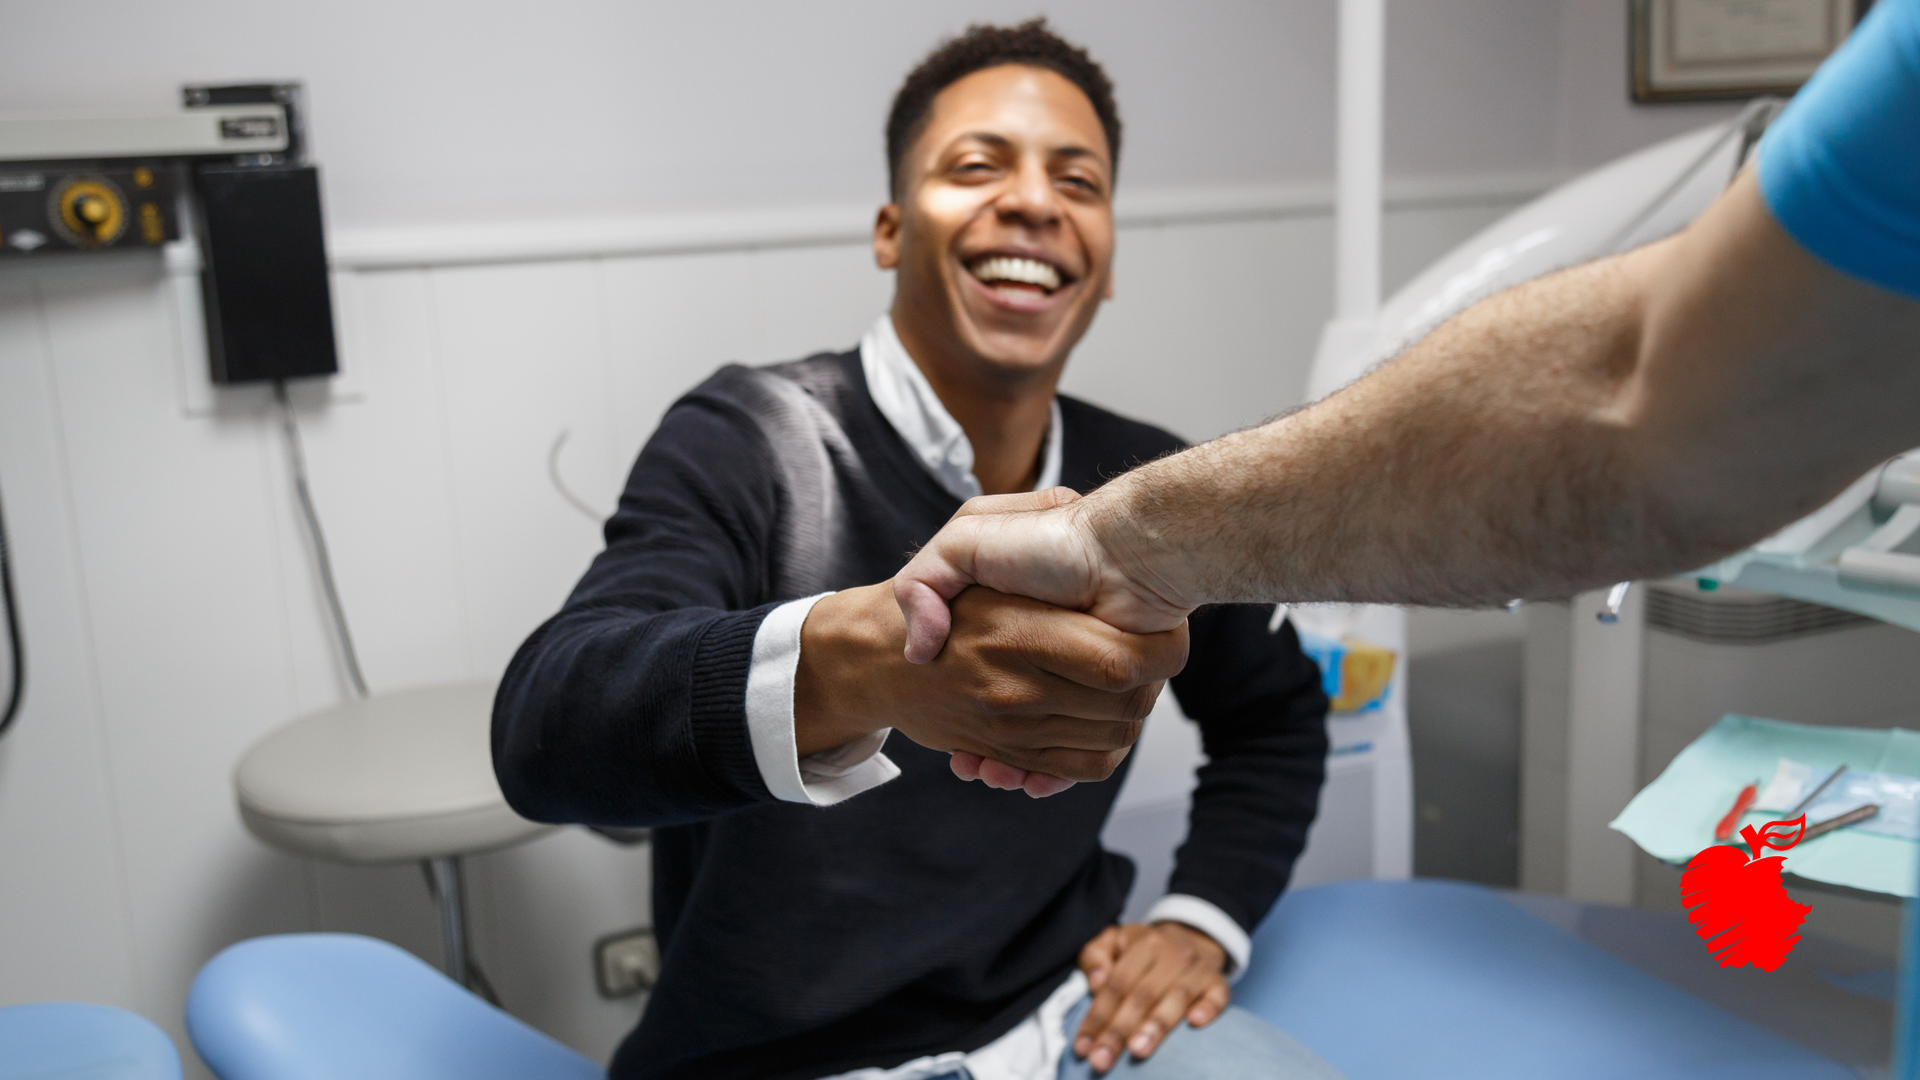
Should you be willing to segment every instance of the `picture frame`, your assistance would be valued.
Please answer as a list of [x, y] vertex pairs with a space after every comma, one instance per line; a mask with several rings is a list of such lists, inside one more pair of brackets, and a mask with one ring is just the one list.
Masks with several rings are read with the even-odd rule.
[[1741, 99], [1770, 94], [1791, 95], [1845, 38], [1873, 0], [1629, 0], [1630, 66], [1631, 99], [1636, 102], [1657, 102]]

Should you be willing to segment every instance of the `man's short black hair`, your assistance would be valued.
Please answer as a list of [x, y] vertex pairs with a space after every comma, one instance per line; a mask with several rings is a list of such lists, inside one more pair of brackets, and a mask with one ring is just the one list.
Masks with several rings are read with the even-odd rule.
[[961, 35], [944, 41], [910, 73], [893, 101], [886, 128], [890, 194], [899, 197], [903, 156], [926, 128], [933, 100], [946, 87], [975, 72], [1011, 63], [1048, 69], [1069, 80], [1087, 96], [1104, 130], [1112, 163], [1117, 174], [1122, 129], [1111, 83], [1100, 65], [1083, 50], [1054, 34], [1042, 16], [1009, 28], [977, 23]]

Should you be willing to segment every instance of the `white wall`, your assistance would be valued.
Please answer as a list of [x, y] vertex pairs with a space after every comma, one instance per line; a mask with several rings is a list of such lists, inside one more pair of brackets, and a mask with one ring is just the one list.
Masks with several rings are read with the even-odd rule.
[[[166, 104], [182, 81], [305, 77], [341, 267], [335, 281], [345, 375], [297, 392], [317, 494], [368, 677], [377, 690], [497, 673], [524, 634], [558, 604], [599, 541], [546, 482], [545, 453], [561, 429], [573, 433], [561, 465], [574, 488], [608, 505], [633, 454], [670, 400], [722, 361], [771, 361], [853, 342], [890, 291], [857, 237], [881, 182], [878, 125], [896, 79], [932, 38], [974, 19], [1026, 15], [1026, 4], [622, 5], [565, 0], [541, 7], [340, 1], [299, 7], [112, 0], [85, 44], [52, 8], [8, 5], [0, 109]], [[190, 977], [223, 944], [261, 933], [326, 927], [377, 933], [437, 960], [433, 918], [416, 870], [331, 867], [275, 854], [242, 832], [228, 776], [244, 747], [294, 715], [342, 696], [263, 393], [211, 390], [163, 261], [135, 254], [0, 264], [0, 479], [14, 543], [32, 674], [25, 715], [0, 748], [0, 1003], [76, 998], [137, 1008], [176, 1034]], [[1330, 296], [1331, 8], [1329, 3], [1052, 6], [1113, 70], [1128, 121], [1118, 292], [1069, 369], [1067, 389], [1198, 438], [1252, 422], [1296, 401]], [[1389, 284], [1404, 278], [1568, 166], [1683, 122], [1629, 111], [1624, 102], [1623, 22], [1603, 36], [1581, 0], [1403, 0], [1392, 11], [1391, 167], [1406, 180], [1387, 227]], [[646, 921], [644, 856], [570, 830], [473, 866], [479, 951], [510, 1009], [598, 1057], [630, 1026], [639, 1005], [597, 1000], [586, 960], [593, 937]], [[497, 225], [576, 217], [568, 257], [513, 258]], [[578, 237], [667, 234], [697, 241], [596, 249]]]
[[[1331, 173], [1334, 4], [1321, 0], [1263, 4], [1210, 0], [1177, 5], [1080, 0], [904, 4], [873, 0], [684, 4], [559, 0], [535, 6], [490, 0], [458, 5], [432, 0], [337, 0], [324, 4], [266, 6], [241, 0], [108, 1], [89, 9], [92, 33], [75, 33], [65, 8], [14, 2], [5, 7], [9, 61], [0, 67], [0, 109], [172, 106], [181, 82], [296, 77], [309, 86], [315, 156], [325, 165], [329, 212], [343, 226], [870, 201], [881, 194], [881, 125], [889, 98], [909, 66], [935, 39], [977, 20], [1012, 20], [1043, 10], [1105, 63], [1116, 83], [1127, 125], [1122, 184], [1139, 189], [1322, 180]], [[1389, 20], [1388, 170], [1397, 175], [1443, 175], [1590, 165], [1723, 110], [1721, 106], [1633, 109], [1625, 103], [1624, 4], [1616, 0], [1398, 0]]]
[[1629, 101], [1627, 75], [1627, 4], [1616, 0], [1562, 0], [1560, 7], [1557, 93], [1554, 102], [1554, 161], [1561, 167], [1578, 173], [1655, 141], [1736, 115], [1741, 103], [1666, 103], [1635, 106]]

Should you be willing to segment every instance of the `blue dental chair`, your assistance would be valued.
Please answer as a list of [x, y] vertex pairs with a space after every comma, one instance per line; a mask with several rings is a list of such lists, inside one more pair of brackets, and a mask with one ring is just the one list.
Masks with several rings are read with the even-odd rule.
[[[1438, 879], [1389, 882], [1355, 881], [1286, 893], [1254, 935], [1253, 962], [1235, 989], [1235, 1003], [1266, 1019], [1320, 1054], [1351, 1080], [1398, 1080], [1415, 1076], [1485, 1080], [1719, 1080], [1859, 1080], [1857, 1072], [1678, 988], [1529, 913], [1497, 891]], [[1689, 935], [1681, 948], [1699, 948]]]
[[296, 934], [253, 939], [228, 948], [203, 967], [189, 994], [186, 1021], [195, 1049], [221, 1080], [588, 1080], [604, 1078], [601, 1067], [469, 992], [435, 969], [396, 946], [367, 937], [339, 934]]
[[37, 1003], [0, 1008], [0, 1080], [182, 1080], [181, 1066], [171, 1039], [153, 1023], [133, 1013], [109, 1006], [75, 1003]]
[[[1715, 1080], [1858, 1080], [1855, 1071], [1677, 988], [1532, 915], [1498, 892], [1462, 883], [1419, 880], [1331, 884], [1287, 894], [1255, 933], [1254, 962], [1235, 989], [1235, 1002], [1293, 1035], [1354, 1080], [1403, 1080], [1408, 1077], [1526, 1080]], [[256, 939], [227, 949], [202, 971], [189, 997], [188, 1028], [196, 1047], [221, 1080], [386, 1080], [587, 1080], [603, 1075], [595, 1064], [465, 991], [431, 967], [392, 945], [356, 936], [313, 934]]]

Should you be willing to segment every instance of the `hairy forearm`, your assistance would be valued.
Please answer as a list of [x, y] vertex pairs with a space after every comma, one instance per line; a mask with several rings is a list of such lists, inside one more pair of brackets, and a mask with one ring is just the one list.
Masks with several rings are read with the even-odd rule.
[[1367, 378], [1311, 408], [1139, 469], [1074, 506], [1129, 576], [1182, 603], [1240, 600], [1338, 600], [1464, 605], [1566, 595], [1610, 581], [1674, 573], [1740, 548], [1814, 507], [1876, 461], [1920, 442], [1920, 305], [1848, 279], [1812, 260], [1776, 227], [1744, 177], [1702, 220], [1676, 238], [1519, 287], [1473, 307]]

